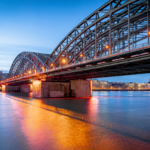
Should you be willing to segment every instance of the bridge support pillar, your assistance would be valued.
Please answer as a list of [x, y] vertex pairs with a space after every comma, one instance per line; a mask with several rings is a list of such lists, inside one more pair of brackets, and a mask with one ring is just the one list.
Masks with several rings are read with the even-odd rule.
[[33, 87], [29, 84], [22, 84], [24, 85], [20, 85], [20, 92], [23, 93], [29, 93], [33, 90], [31, 88]]
[[69, 97], [70, 95], [70, 83], [68, 82], [43, 82], [38, 80], [34, 80], [33, 83], [32, 93], [32, 97], [38, 98], [55, 97]]
[[6, 85], [2, 85], [2, 92], [4, 92], [5, 94], [6, 90]]
[[88, 80], [71, 80], [71, 96], [76, 97], [91, 97], [92, 95], [92, 82]]
[[49, 82], [49, 91], [50, 97], [70, 97], [70, 82]]
[[87, 80], [72, 80], [69, 82], [43, 82], [39, 80], [34, 80], [33, 83], [32, 93], [32, 97], [36, 98], [40, 98], [57, 97], [91, 97], [92, 95], [92, 82]]
[[10, 85], [2, 85], [2, 92], [17, 92], [26, 93], [30, 93], [31, 91], [31, 85], [27, 85], [29, 84], [25, 85], [19, 85], [21, 86], [12, 85], [14, 86]]
[[6, 85], [2, 85], [2, 92], [20, 92], [20, 86], [14, 86]]
[[42, 82], [39, 80], [34, 80], [32, 86], [33, 87], [32, 90], [32, 97], [39, 98], [43, 97], [42, 96], [41, 91], [42, 88], [41, 87]]

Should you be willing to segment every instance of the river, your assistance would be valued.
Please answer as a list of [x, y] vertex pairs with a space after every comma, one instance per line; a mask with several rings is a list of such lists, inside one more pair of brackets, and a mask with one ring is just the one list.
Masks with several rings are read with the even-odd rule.
[[8, 94], [0, 93], [0, 150], [62, 150], [82, 149], [89, 150], [150, 150], [150, 92], [148, 91], [108, 91], [94, 91], [92, 98], [49, 98], [37, 99], [28, 97], [26, 94], [12, 93]]

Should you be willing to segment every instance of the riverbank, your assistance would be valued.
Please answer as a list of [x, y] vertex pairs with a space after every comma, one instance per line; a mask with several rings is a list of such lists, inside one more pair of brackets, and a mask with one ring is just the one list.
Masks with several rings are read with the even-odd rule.
[[129, 89], [125, 90], [119, 89], [92, 89], [92, 91], [150, 91], [150, 89], [144, 90], [135, 90]]

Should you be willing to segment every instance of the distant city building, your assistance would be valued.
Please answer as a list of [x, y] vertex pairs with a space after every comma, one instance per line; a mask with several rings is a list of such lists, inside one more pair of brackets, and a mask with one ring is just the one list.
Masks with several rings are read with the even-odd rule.
[[97, 90], [95, 89], [106, 90], [150, 90], [150, 82], [146, 83], [139, 83], [139, 84], [135, 82], [130, 82], [126, 83], [122, 82], [111, 82], [99, 80], [92, 80], [92, 85], [93, 85], [92, 87], [94, 91], [94, 89]]

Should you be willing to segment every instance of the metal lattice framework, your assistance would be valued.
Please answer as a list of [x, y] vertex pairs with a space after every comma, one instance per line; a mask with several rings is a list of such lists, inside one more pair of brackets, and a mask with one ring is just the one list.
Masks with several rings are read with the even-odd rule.
[[6, 73], [0, 73], [0, 81], [5, 80], [8, 76], [8, 74]]
[[46, 66], [45, 62], [47, 59], [49, 55], [47, 54], [38, 53], [32, 52], [23, 52], [21, 53], [16, 57], [11, 66], [9, 73], [9, 78], [12, 77], [19, 75], [23, 75], [28, 73], [29, 70], [31, 72], [29, 73], [38, 72], [42, 71], [42, 67], [45, 68], [49, 67], [47, 66]]
[[[82, 62], [86, 62], [94, 60], [100, 59], [107, 56], [108, 57], [114, 55], [119, 54], [125, 51], [129, 51], [138, 48], [138, 44], [145, 43], [146, 45], [150, 45], [150, 0], [110, 0], [91, 14], [86, 18], [79, 24], [60, 42], [51, 54], [45, 54], [30, 52], [24, 52], [18, 55], [11, 66], [9, 74], [9, 78], [26, 73], [30, 69], [32, 73], [36, 72], [42, 72], [42, 67], [46, 70], [53, 69], [67, 65], [75, 65]], [[66, 59], [65, 64], [61, 59]]]
[[[149, 26], [150, 20], [150, 4], [149, 0], [110, 0], [86, 18], [69, 33], [59, 44], [54, 50], [51, 54], [49, 58], [46, 63], [49, 67], [52, 62], [54, 64], [50, 68], [62, 66], [67, 64], [63, 64], [62, 59], [66, 58], [68, 64], [75, 64], [79, 63], [83, 61], [87, 61], [118, 53], [136, 48], [142, 41], [149, 44], [149, 37], [148, 32], [150, 28]], [[106, 48], [106, 45], [109, 45], [109, 48]], [[50, 60], [54, 60], [53, 62]]]

